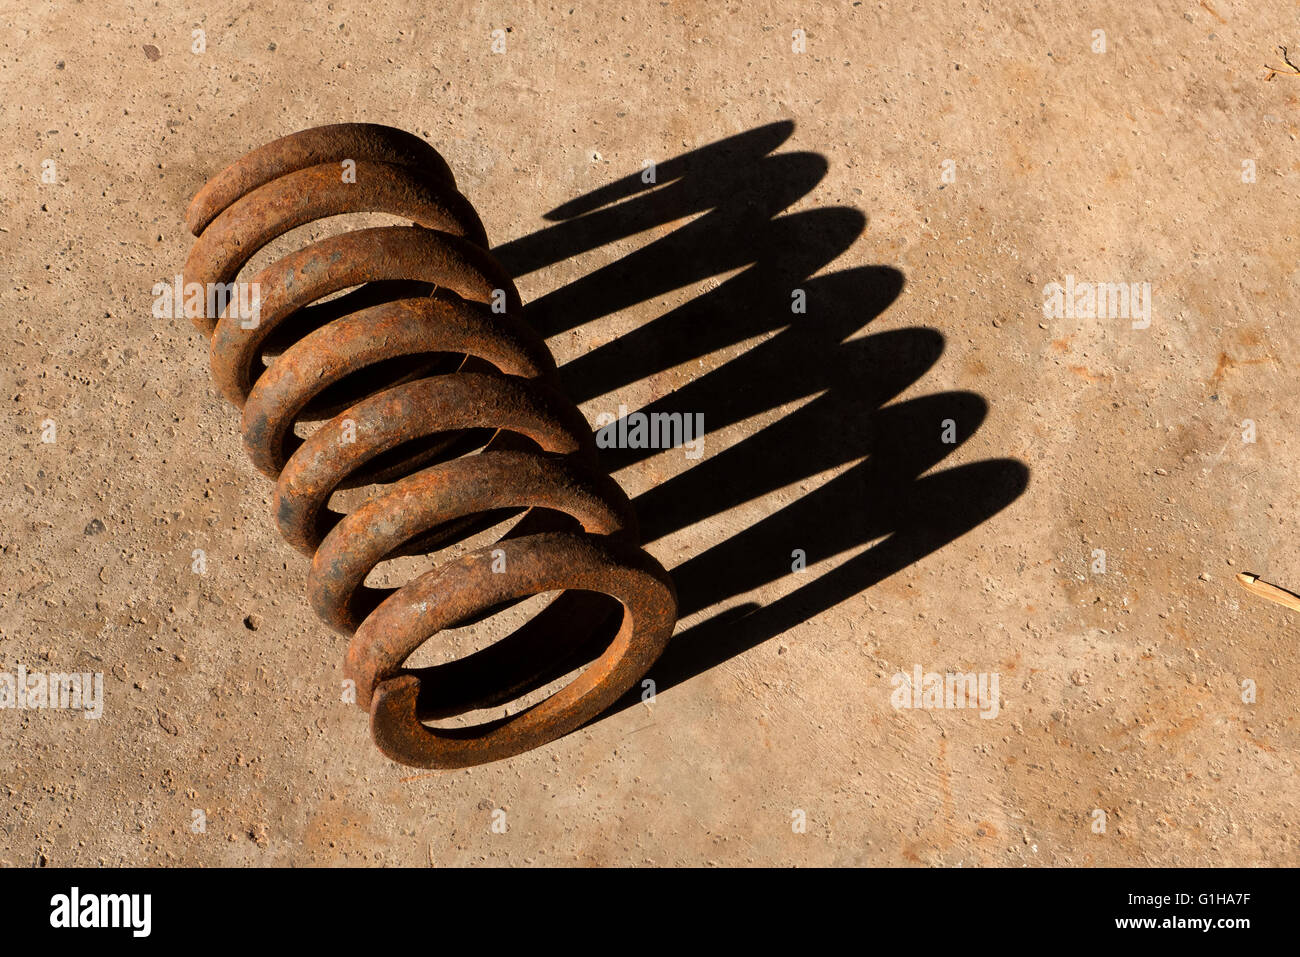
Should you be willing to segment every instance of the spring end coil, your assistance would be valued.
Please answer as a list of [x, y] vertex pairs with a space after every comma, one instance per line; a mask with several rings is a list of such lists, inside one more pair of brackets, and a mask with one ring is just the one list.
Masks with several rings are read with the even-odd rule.
[[[413, 224], [356, 229], [315, 242], [286, 255], [251, 277], [259, 312], [253, 324], [230, 303], [218, 313], [190, 316], [210, 342], [211, 371], [222, 394], [242, 412], [243, 444], [256, 469], [276, 481], [273, 516], [285, 540], [312, 559], [307, 589], [313, 608], [329, 626], [350, 638], [344, 665], [380, 751], [403, 765], [457, 769], [517, 755], [573, 731], [604, 711], [645, 674], [668, 642], [676, 621], [676, 597], [669, 574], [637, 544], [635, 516], [625, 493], [597, 468], [593, 433], [574, 405], [559, 392], [554, 359], [526, 321], [515, 284], [490, 253], [483, 225], [439, 153], [411, 133], [373, 124], [338, 124], [292, 133], [248, 154], [208, 181], [191, 202], [186, 221], [196, 240], [184, 266], [184, 282], [229, 289], [259, 249], [298, 226], [345, 213], [388, 213]], [[455, 660], [422, 668], [407, 667], [408, 659], [442, 630], [470, 624], [509, 604], [551, 591], [560, 595], [503, 640]], [[436, 553], [513, 515], [519, 520], [493, 544], [473, 549], [392, 590], [367, 587], [364, 579], [382, 562], [399, 555]], [[499, 707], [544, 688], [588, 660], [585, 670], [550, 696], [515, 713], [471, 726], [431, 727], [424, 723]], [[336, 490], [373, 485], [379, 489], [347, 515], [327, 507]], [[313, 420], [322, 424], [300, 438], [296, 426]]]

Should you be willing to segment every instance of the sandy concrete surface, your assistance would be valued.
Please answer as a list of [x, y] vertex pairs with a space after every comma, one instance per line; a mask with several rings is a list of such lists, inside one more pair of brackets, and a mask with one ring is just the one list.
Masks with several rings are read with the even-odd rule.
[[[977, 2], [713, 3], [23, 3], [5, 0], [0, 18], [0, 99], [8, 160], [0, 192], [5, 415], [0, 516], [0, 668], [103, 674], [102, 717], [20, 707], [0, 710], [0, 864], [418, 865], [1277, 865], [1297, 863], [1297, 613], [1247, 594], [1237, 571], [1300, 589], [1295, 296], [1300, 75], [1264, 79], [1300, 35], [1292, 8], [1259, 2], [981, 4]], [[611, 451], [605, 465], [635, 500], [649, 550], [673, 572], [685, 614], [654, 679], [657, 693], [528, 755], [462, 772], [421, 772], [390, 763], [371, 744], [366, 717], [340, 698], [344, 646], [306, 603], [307, 561], [280, 539], [269, 516], [272, 488], [242, 453], [238, 415], [212, 386], [205, 342], [187, 320], [152, 317], [153, 285], [178, 274], [189, 249], [185, 206], [206, 179], [250, 149], [298, 129], [348, 120], [389, 124], [420, 134], [444, 154], [518, 285], [588, 421], [622, 406], [704, 413], [705, 453]], [[916, 671], [997, 679], [973, 708], [898, 692]], [[1125, 283], [1136, 317], [1084, 305], [1083, 282]], [[1071, 286], [1071, 309], [1052, 310], [1050, 283]]]

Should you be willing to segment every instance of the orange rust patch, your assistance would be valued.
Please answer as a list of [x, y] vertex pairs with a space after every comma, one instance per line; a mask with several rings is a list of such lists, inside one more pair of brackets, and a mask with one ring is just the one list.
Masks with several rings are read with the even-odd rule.
[[1088, 382], [1093, 383], [1110, 381], [1112, 377], [1102, 373], [1094, 373], [1083, 366], [1069, 366], [1071, 372]]
[[1202, 7], [1214, 17], [1221, 24], [1226, 25], [1228, 21], [1223, 18], [1206, 0], [1200, 0], [1200, 6]]
[[1221, 382], [1228, 372], [1243, 366], [1260, 364], [1273, 361], [1271, 355], [1258, 358], [1237, 360], [1232, 358], [1225, 352], [1221, 352], [1214, 372], [1210, 380], [1212, 385], [1217, 385]]

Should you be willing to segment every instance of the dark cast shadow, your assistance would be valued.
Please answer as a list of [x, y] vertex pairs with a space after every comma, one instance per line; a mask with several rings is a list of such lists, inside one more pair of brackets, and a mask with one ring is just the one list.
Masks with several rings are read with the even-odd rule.
[[[683, 618], [793, 575], [803, 584], [766, 605], [747, 600], [677, 633], [648, 676], [662, 692], [806, 621], [943, 547], [1004, 509], [1027, 488], [1029, 469], [1014, 458], [989, 459], [927, 474], [980, 427], [989, 407], [979, 394], [951, 390], [893, 402], [942, 358], [945, 337], [933, 328], [913, 327], [862, 334], [902, 293], [903, 273], [888, 266], [866, 266], [819, 274], [851, 247], [866, 229], [866, 217], [854, 208], [833, 207], [783, 213], [817, 186], [829, 168], [825, 157], [811, 152], [774, 153], [791, 135], [795, 124], [782, 121], [739, 134], [658, 164], [654, 185], [635, 173], [564, 204], [545, 216], [553, 224], [493, 250], [515, 278], [693, 215], [690, 221], [622, 258], [533, 301], [525, 315], [545, 338], [707, 279], [741, 269], [704, 294], [561, 367], [561, 382], [577, 403], [604, 396], [617, 406], [617, 390], [641, 379], [764, 334], [770, 338], [638, 411], [703, 413], [708, 434], [798, 400], [804, 405], [718, 453], [705, 458], [634, 500], [644, 543], [652, 542], [766, 495], [781, 503], [762, 519], [671, 569]], [[610, 473], [656, 454], [659, 450], [609, 449], [601, 462]], [[603, 646], [593, 643], [555, 668], [554, 678], [597, 655]], [[816, 489], [789, 497], [802, 481], [853, 463]], [[812, 565], [851, 551], [856, 553], [819, 575]], [[640, 701], [640, 687], [630, 690], [606, 715]], [[806, 312], [791, 312], [795, 289], [805, 292]], [[808, 570], [792, 571], [795, 550], [803, 550]], [[943, 442], [947, 419], [957, 441]]]

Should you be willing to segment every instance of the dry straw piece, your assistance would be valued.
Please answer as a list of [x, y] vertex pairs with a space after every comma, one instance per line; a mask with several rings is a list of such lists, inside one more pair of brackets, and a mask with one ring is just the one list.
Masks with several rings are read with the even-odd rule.
[[1258, 576], [1246, 573], [1238, 573], [1236, 577], [1238, 581], [1245, 589], [1258, 596], [1282, 605], [1296, 611], [1300, 611], [1300, 596], [1267, 582], [1262, 581]]

